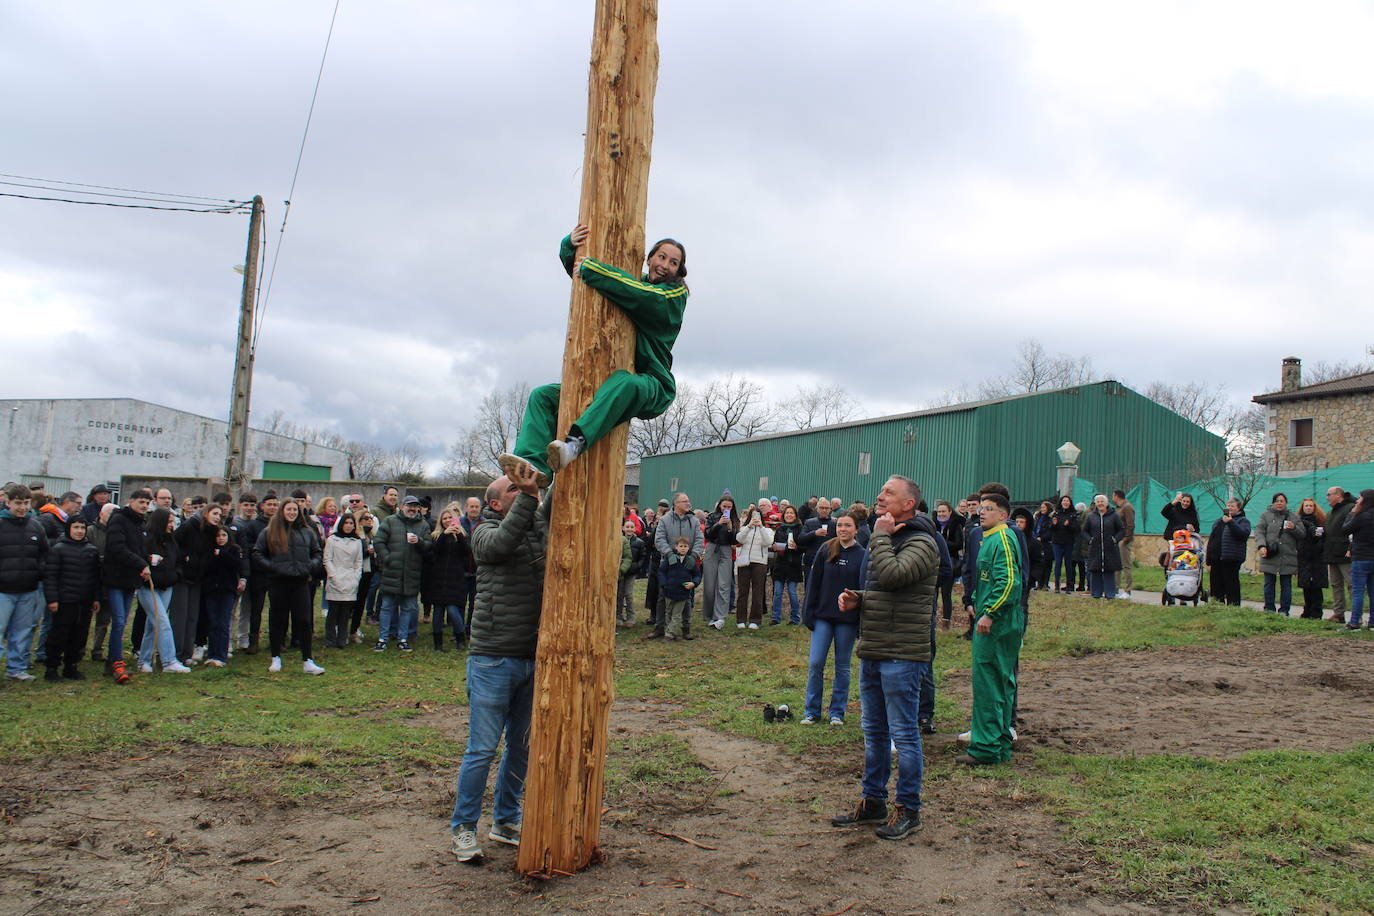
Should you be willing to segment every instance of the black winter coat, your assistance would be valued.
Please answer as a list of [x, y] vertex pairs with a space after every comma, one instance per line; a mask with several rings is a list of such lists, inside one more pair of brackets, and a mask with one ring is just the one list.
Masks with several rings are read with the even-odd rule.
[[1341, 531], [1351, 539], [1351, 560], [1374, 561], [1374, 508], [1367, 508], [1358, 514], [1352, 513], [1345, 518]]
[[[772, 571], [774, 581], [791, 582], [802, 582], [805, 574], [803, 564], [804, 552], [799, 539], [802, 529], [801, 524], [790, 523], [780, 525], [774, 531], [774, 559]], [[796, 546], [791, 549], [786, 549], [786, 544], [790, 533]], [[784, 548], [780, 551], [776, 550], [779, 546]]]
[[238, 546], [232, 540], [221, 548], [212, 547], [210, 553], [205, 559], [203, 573], [203, 588], [206, 593], [217, 592], [236, 592], [239, 581], [242, 561]]
[[1050, 543], [1062, 547], [1075, 545], [1079, 531], [1079, 516], [1075, 509], [1066, 509], [1060, 508], [1055, 511], [1051, 520], [1050, 533]]
[[268, 535], [266, 529], [261, 533], [255, 546], [255, 556], [260, 557], [267, 569], [270, 579], [307, 579], [316, 575], [322, 575], [322, 555], [318, 538], [314, 533], [308, 530], [305, 523], [299, 521], [289, 528], [287, 551], [277, 554], [271, 553], [268, 544]]
[[649, 548], [644, 539], [638, 536], [632, 536], [630, 540], [631, 554], [631, 567], [628, 575], [635, 578], [641, 578], [647, 574], [647, 568]]
[[1229, 523], [1219, 518], [1214, 524], [1209, 537], [1206, 554], [1208, 563], [1213, 564], [1217, 562], [1242, 562], [1246, 558], [1251, 530], [1251, 523], [1242, 511], [1233, 517]]
[[1186, 508], [1169, 501], [1161, 510], [1161, 516], [1166, 519], [1166, 528], [1163, 536], [1168, 540], [1177, 530], [1185, 528], [1190, 524], [1194, 532], [1200, 532], [1200, 523], [1195, 503]]
[[1124, 525], [1114, 509], [1109, 507], [1105, 514], [1098, 512], [1095, 508], [1089, 511], [1084, 526], [1084, 535], [1087, 540], [1084, 557], [1088, 569], [1097, 572], [1115, 572], [1122, 568], [1121, 554], [1119, 542], [1124, 535]]
[[1336, 564], [1349, 563], [1351, 558], [1347, 554], [1350, 548], [1349, 538], [1343, 530], [1344, 522], [1353, 508], [1357, 498], [1345, 491], [1342, 502], [1330, 510], [1325, 525], [1324, 550], [1324, 559], [1327, 564]]
[[139, 588], [144, 584], [140, 574], [148, 566], [146, 546], [145, 517], [126, 506], [115, 511], [110, 517], [106, 527], [106, 541], [103, 566], [103, 582], [106, 589], [130, 590]]
[[1329, 583], [1324, 555], [1325, 534], [1320, 538], [1315, 533], [1319, 525], [1315, 515], [1305, 515], [1299, 514], [1296, 521], [1305, 528], [1306, 536], [1298, 541], [1298, 564], [1297, 585], [1302, 588], [1327, 588]]
[[214, 546], [213, 540], [210, 536], [203, 516], [197, 513], [174, 530], [173, 535], [179, 545], [183, 559], [183, 580], [189, 583], [198, 583], [203, 580], [206, 562]]
[[44, 577], [44, 598], [47, 603], [70, 604], [87, 607], [100, 598], [100, 560], [98, 548], [86, 541], [74, 541], [65, 535], [48, 553]]
[[434, 542], [428, 556], [431, 560], [425, 594], [426, 603], [443, 606], [463, 606], [466, 600], [468, 585], [468, 568], [473, 559], [468, 537], [460, 537], [444, 532]]
[[[145, 563], [150, 568], [153, 589], [160, 591], [173, 587], [182, 579], [182, 571], [185, 565], [180, 546], [171, 534], [163, 534], [157, 538], [149, 535], [145, 543], [147, 552]], [[151, 564], [151, 554], [159, 554], [163, 559], [156, 565]]]
[[42, 583], [46, 558], [49, 551], [49, 544], [41, 526], [35, 518], [13, 516], [7, 509], [0, 513], [0, 593], [21, 594], [33, 591]]
[[701, 579], [701, 568], [690, 554], [685, 559], [674, 554], [664, 558], [660, 565], [658, 575], [661, 592], [667, 599], [680, 601], [690, 599], [691, 591], [684, 586], [689, 581], [699, 586]]
[[739, 528], [739, 515], [738, 510], [732, 510], [732, 516], [730, 520], [723, 519], [721, 513], [715, 512], [708, 515], [704, 534], [705, 543], [733, 547], [737, 544], [735, 538]]

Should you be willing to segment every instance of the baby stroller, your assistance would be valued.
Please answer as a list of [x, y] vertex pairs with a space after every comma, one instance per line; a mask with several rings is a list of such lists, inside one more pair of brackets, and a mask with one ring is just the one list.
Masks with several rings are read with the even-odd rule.
[[1167, 552], [1161, 556], [1161, 564], [1165, 569], [1165, 584], [1160, 603], [1168, 605], [1191, 602], [1194, 606], [1209, 599], [1203, 585], [1203, 554], [1200, 538], [1192, 531], [1181, 529], [1174, 533]]

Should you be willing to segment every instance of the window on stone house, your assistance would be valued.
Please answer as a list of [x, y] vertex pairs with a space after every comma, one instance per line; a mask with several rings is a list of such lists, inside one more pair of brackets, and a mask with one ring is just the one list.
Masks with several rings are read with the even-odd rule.
[[1289, 426], [1289, 447], [1312, 447], [1314, 443], [1313, 422], [1312, 418], [1291, 419]]

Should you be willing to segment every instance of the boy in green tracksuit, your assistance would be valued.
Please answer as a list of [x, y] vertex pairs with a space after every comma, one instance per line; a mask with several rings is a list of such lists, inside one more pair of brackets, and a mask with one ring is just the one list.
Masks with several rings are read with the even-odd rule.
[[986, 493], [981, 497], [979, 511], [983, 534], [977, 560], [977, 580], [974, 597], [977, 618], [972, 647], [972, 681], [973, 695], [971, 733], [967, 753], [955, 759], [969, 766], [1000, 763], [1010, 759], [1012, 747], [1011, 729], [1016, 685], [1016, 668], [1025, 627], [1025, 613], [1021, 600], [1022, 580], [1020, 550], [1015, 536], [1006, 525], [1010, 507], [1006, 498], [996, 493]]
[[685, 248], [672, 238], [656, 242], [646, 258], [646, 272], [641, 278], [587, 257], [576, 258], [576, 249], [588, 238], [588, 226], [578, 225], [560, 244], [560, 259], [569, 275], [582, 280], [627, 314], [636, 330], [634, 372], [617, 370], [599, 387], [591, 403], [570, 428], [565, 438], [555, 438], [561, 385], [555, 383], [537, 387], [531, 393], [513, 453], [500, 456], [500, 465], [508, 475], [523, 461], [536, 468], [540, 486], [546, 485], [549, 476], [569, 463], [587, 447], [632, 418], [651, 419], [660, 416], [674, 401], [676, 390], [672, 369], [672, 348], [680, 331], [687, 300]]

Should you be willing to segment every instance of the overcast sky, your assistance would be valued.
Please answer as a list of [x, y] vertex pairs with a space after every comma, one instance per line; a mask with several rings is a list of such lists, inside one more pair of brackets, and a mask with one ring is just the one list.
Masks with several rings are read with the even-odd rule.
[[[1051, 351], [1092, 355], [1098, 370], [1142, 390], [1153, 379], [1223, 383], [1237, 399], [1277, 388], [1281, 357], [1353, 362], [1365, 358], [1374, 263], [1374, 11], [1369, 3], [790, 2], [660, 0], [660, 66], [647, 233], [687, 243], [693, 294], [675, 356], [679, 379], [699, 383], [732, 370], [766, 379], [775, 393], [818, 382], [843, 383], [871, 415], [916, 408], [963, 384], [973, 388], [1021, 338], [1040, 337]], [[260, 340], [252, 408], [392, 444], [413, 436], [438, 455], [493, 386], [552, 380], [559, 371], [569, 290], [555, 247], [577, 218], [592, 2], [342, 2]], [[274, 247], [334, 0], [235, 3], [0, 3], [1, 173], [266, 203], [269, 252]], [[131, 396], [218, 417], [227, 415], [247, 217], [113, 209], [0, 198], [0, 298], [11, 333], [0, 397]]]

